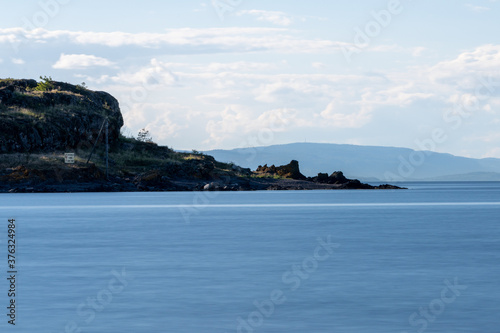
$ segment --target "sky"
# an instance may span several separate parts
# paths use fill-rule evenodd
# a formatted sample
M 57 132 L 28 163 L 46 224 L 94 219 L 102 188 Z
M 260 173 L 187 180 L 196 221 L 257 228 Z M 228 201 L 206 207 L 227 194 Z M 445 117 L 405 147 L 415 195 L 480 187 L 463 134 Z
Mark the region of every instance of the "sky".
M 181 150 L 227 149 L 299 142 L 313 142 L 404 147 L 478 158 L 500 156 L 500 1 L 496 0 L 408 0 L 336 1 L 188 0 L 184 1 L 158 0 L 100 0 L 24 0 L 6 2 L 0 15 L 0 78 L 35 78 L 48 75 L 55 80 L 78 84 L 85 82 L 89 89 L 109 92 L 118 99 L 125 120 L 124 135 L 135 136 L 142 127 L 149 130 L 155 142 Z

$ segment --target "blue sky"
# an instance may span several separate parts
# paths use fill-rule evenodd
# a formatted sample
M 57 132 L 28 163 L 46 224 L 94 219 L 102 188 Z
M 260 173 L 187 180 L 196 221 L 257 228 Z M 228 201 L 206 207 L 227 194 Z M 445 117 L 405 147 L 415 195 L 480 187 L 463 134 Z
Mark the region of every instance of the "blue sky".
M 126 123 L 125 134 L 132 135 L 144 127 L 150 130 L 156 142 L 179 149 L 233 148 L 307 141 L 392 146 L 426 149 L 473 157 L 500 157 L 500 28 L 500 0 L 460 1 L 393 0 L 387 1 L 267 1 L 253 0 L 175 1 L 127 1 L 25 0 L 6 3 L 0 15 L 0 77 L 31 78 L 47 75 L 56 80 L 77 83 L 85 82 L 90 89 L 108 91 L 119 100 Z

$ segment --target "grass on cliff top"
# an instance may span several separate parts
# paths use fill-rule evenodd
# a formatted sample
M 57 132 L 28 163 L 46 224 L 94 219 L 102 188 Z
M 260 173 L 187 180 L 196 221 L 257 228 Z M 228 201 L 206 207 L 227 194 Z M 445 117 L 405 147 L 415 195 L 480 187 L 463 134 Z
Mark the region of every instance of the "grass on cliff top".
M 11 78 L 7 78 L 3 79 L 0 79 L 0 83 L 6 83 L 11 84 L 15 82 L 15 79 Z
M 193 153 L 185 153 L 177 152 L 167 147 L 158 146 L 153 143 L 146 143 L 138 141 L 134 139 L 126 138 L 121 138 L 122 142 L 122 149 L 110 152 L 110 159 L 112 166 L 118 174 L 124 175 L 129 174 L 134 174 L 154 169 L 167 171 L 173 168 L 182 168 L 183 165 L 195 161 L 204 162 L 212 159 L 212 157 L 201 154 Z M 225 173 L 233 172 L 233 163 L 225 163 L 213 161 L 214 165 L 218 172 Z M 99 155 L 100 156 L 96 163 L 100 168 L 105 167 L 104 160 L 104 155 L 102 150 Z
M 283 177 L 275 174 L 261 173 L 257 174 L 255 173 L 250 177 L 254 178 L 263 179 L 286 179 Z
M 18 153 L 0 154 L 0 168 L 2 169 L 13 168 L 21 165 L 25 166 L 29 168 L 38 169 L 50 169 L 56 166 L 60 166 L 65 165 L 64 160 L 64 153 L 58 152 L 54 152 L 52 153 Z M 85 163 L 86 159 L 84 160 L 83 156 L 75 155 L 75 168 Z
M 65 166 L 72 167 L 85 167 L 88 158 L 90 154 L 90 150 L 79 150 L 81 151 L 67 150 L 75 154 L 75 164 L 69 165 L 64 162 L 64 152 L 38 153 L 18 153 L 0 154 L 0 169 L 14 168 L 18 166 L 22 165 L 30 169 L 38 169 L 42 170 Z M 129 152 L 109 152 L 109 159 L 110 173 L 119 176 L 134 174 L 144 172 L 153 169 L 159 169 L 166 168 L 175 164 L 182 164 L 177 159 L 157 157 L 150 154 L 141 154 Z M 94 164 L 99 168 L 104 170 L 106 166 L 105 159 L 105 152 L 101 149 L 96 149 L 91 159 L 90 163 Z

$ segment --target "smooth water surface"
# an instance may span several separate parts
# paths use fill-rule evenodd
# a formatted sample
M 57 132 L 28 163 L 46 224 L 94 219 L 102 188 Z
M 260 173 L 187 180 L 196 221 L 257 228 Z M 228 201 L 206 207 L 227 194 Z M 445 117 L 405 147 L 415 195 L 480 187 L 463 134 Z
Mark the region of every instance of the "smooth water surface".
M 19 332 L 365 332 L 499 332 L 500 230 L 500 183 L 410 183 L 405 191 L 387 190 L 191 193 L 0 194 L 0 257 L 5 258 L 1 264 L 0 305 L 2 309 L 0 329 Z M 7 324 L 8 289 L 6 256 L 7 219 L 13 217 L 17 220 L 17 308 L 16 327 Z

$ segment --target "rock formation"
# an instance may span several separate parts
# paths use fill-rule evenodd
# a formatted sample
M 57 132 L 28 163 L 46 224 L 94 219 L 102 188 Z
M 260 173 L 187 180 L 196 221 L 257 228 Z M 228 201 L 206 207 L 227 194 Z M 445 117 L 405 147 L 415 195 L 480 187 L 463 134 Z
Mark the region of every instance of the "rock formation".
M 91 146 L 98 134 L 104 119 L 109 118 L 109 140 L 111 145 L 117 144 L 120 130 L 123 125 L 123 120 L 117 100 L 106 92 L 92 91 L 83 87 L 55 81 L 50 81 L 50 89 L 43 91 L 36 90 L 39 85 L 35 80 L 14 80 L 9 79 L 0 81 L 0 153 L 15 152 L 44 152 L 57 150 L 61 151 L 78 148 L 82 146 Z
M 300 181 L 302 182 L 294 184 L 284 183 L 286 184 L 273 184 L 266 189 L 274 190 L 297 189 L 381 189 L 400 189 L 399 187 L 387 184 L 376 186 L 363 183 L 356 179 L 349 179 L 344 176 L 343 172 L 339 171 L 335 171 L 330 176 L 326 173 L 320 173 L 315 177 L 305 177 L 300 171 L 299 164 L 296 160 L 292 160 L 289 164 L 277 167 L 273 165 L 269 167 L 266 165 L 258 167 L 255 173 L 261 176 L 270 177 L 278 177 Z
M 319 173 L 318 176 L 312 178 L 309 180 L 316 182 L 316 183 L 331 184 L 343 184 L 348 182 L 349 180 L 345 177 L 341 171 L 337 171 L 328 176 L 328 174 L 326 173 Z
M 299 167 L 299 162 L 293 159 L 289 164 L 282 166 L 277 167 L 274 165 L 268 167 L 267 164 L 263 166 L 259 166 L 256 170 L 257 175 L 258 174 L 272 176 L 276 176 L 284 178 L 288 178 L 298 180 L 306 180 L 307 178 L 300 172 Z

